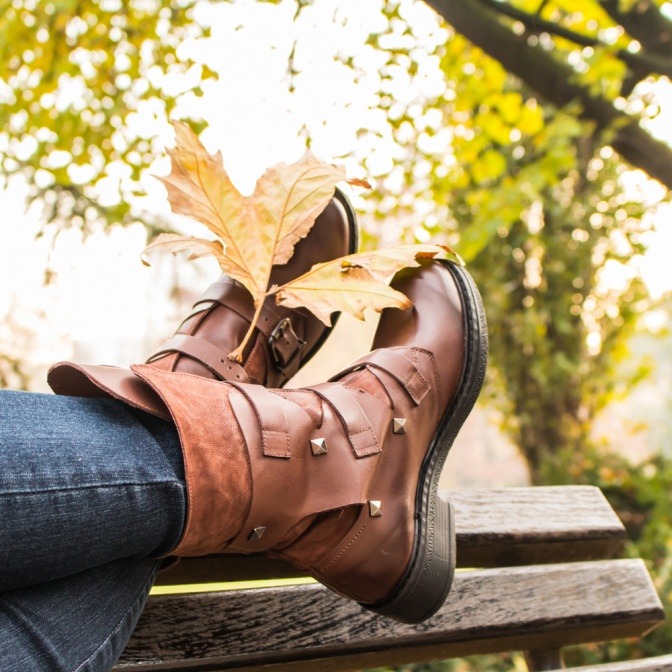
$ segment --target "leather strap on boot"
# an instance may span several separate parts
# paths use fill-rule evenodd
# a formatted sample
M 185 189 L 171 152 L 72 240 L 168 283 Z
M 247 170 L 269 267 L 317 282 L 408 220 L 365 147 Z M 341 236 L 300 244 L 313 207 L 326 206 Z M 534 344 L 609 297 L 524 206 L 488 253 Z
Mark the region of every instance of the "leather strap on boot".
M 234 382 L 256 382 L 240 364 L 229 360 L 228 354 L 206 339 L 180 331 L 184 325 L 196 318 L 204 319 L 208 312 L 220 306 L 225 307 L 249 323 L 253 321 L 255 311 L 248 291 L 241 285 L 228 277 L 223 277 L 209 287 L 193 306 L 193 311 L 185 319 L 175 334 L 147 359 L 148 364 L 172 354 L 184 355 L 200 363 L 219 380 L 230 380 Z M 256 327 L 265 338 L 270 358 L 268 365 L 273 366 L 288 379 L 298 371 L 306 341 L 300 336 L 305 330 L 305 316 L 298 311 L 263 304 Z
M 211 343 L 203 339 L 185 334 L 177 333 L 166 342 L 147 360 L 148 364 L 166 355 L 177 353 L 187 356 L 199 362 L 221 380 L 234 379 L 244 382 L 250 382 L 250 378 L 244 368 L 239 364 L 229 359 L 228 354 Z
M 431 390 L 430 384 L 417 367 L 418 355 L 430 356 L 433 362 L 433 356 L 426 350 L 419 348 L 396 347 L 376 350 L 355 361 L 344 370 L 330 379 L 330 382 L 339 380 L 349 373 L 369 367 L 383 371 L 391 376 L 399 383 L 417 406 Z

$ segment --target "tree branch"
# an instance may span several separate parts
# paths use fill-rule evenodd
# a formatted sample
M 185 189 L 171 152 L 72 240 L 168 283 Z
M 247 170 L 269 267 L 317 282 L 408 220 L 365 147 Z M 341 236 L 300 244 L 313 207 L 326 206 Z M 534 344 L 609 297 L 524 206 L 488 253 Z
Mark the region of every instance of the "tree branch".
M 663 15 L 655 4 L 649 0 L 638 0 L 629 12 L 621 12 L 619 0 L 598 0 L 601 7 L 610 17 L 625 29 L 628 34 L 639 42 L 646 53 L 668 58 L 672 57 L 672 22 Z M 622 86 L 622 94 L 626 96 L 632 91 L 636 84 L 648 75 L 650 70 L 632 67 Z
M 639 0 L 629 12 L 621 12 L 619 8 L 619 0 L 598 0 L 599 4 L 610 17 L 624 28 L 628 34 L 638 41 L 646 52 L 666 56 L 672 56 L 672 22 L 662 14 L 657 6 L 649 0 Z
M 605 49 L 632 68 L 644 74 L 656 73 L 665 75 L 672 78 L 672 60 L 653 54 L 631 52 L 625 49 L 617 49 L 593 36 L 581 34 L 535 15 L 529 14 L 507 3 L 496 0 L 480 0 L 481 3 L 502 14 L 520 22 L 532 30 L 545 32 L 568 40 L 580 46 Z
M 541 48 L 527 44 L 526 40 L 516 35 L 508 28 L 500 23 L 496 14 L 482 6 L 478 0 L 425 0 L 458 32 L 500 63 L 510 72 L 518 77 L 541 97 L 559 107 L 563 107 L 576 100 L 582 105 L 583 117 L 595 121 L 599 129 L 612 129 L 613 133 L 608 143 L 628 161 L 665 185 L 668 189 L 672 189 L 672 147 L 654 138 L 640 126 L 636 120 L 614 108 L 608 100 L 598 96 L 593 96 L 587 88 L 576 83 L 576 73 L 568 66 L 557 61 Z

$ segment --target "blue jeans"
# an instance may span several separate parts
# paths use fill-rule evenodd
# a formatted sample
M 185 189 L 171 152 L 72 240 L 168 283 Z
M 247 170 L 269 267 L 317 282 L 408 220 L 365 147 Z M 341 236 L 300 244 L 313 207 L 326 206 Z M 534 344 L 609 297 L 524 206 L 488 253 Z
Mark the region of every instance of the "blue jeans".
M 0 391 L 0 669 L 4 672 L 104 671 L 111 669 L 131 635 L 160 565 L 158 558 L 171 550 L 180 538 L 185 516 L 185 489 L 182 456 L 175 426 L 114 401 Z

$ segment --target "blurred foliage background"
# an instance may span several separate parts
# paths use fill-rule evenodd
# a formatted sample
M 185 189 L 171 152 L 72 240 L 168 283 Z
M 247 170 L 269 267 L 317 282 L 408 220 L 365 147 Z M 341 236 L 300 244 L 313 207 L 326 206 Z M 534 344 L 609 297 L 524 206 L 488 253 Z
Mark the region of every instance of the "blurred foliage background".
M 361 202 L 367 247 L 382 242 L 444 240 L 456 245 L 484 294 L 491 334 L 491 362 L 485 402 L 498 410 L 502 428 L 526 459 L 532 484 L 590 483 L 602 488 L 626 524 L 632 540 L 630 552 L 646 559 L 668 612 L 672 612 L 672 464 L 665 434 L 636 464 L 596 436 L 595 423 L 604 409 L 625 399 L 642 379 L 670 374 L 668 344 L 652 348 L 666 358 L 646 356 L 672 304 L 666 295 L 654 295 L 642 278 L 642 262 L 668 203 L 672 177 L 672 95 L 672 3 L 665 0 L 428 0 L 380 0 L 366 9 L 377 13 L 375 29 L 327 54 L 355 90 L 366 83 L 366 119 L 343 137 L 339 159 L 375 180 L 375 190 Z M 83 235 L 141 224 L 150 236 L 170 225 L 163 215 L 145 207 L 143 178 L 163 151 L 168 118 L 185 118 L 199 131 L 214 123 L 198 111 L 209 105 L 224 67 L 214 56 L 208 5 L 241 4 L 241 21 L 230 29 L 244 35 L 260 4 L 280 7 L 298 28 L 317 30 L 345 29 L 361 9 L 355 2 L 325 9 L 329 0 L 226 3 L 169 0 L 0 0 L 0 165 L 7 189 L 17 180 L 26 185 L 26 198 L 40 207 L 42 226 L 37 234 L 55 240 L 63 231 L 78 229 Z M 303 52 L 302 32 L 298 29 L 275 48 L 278 86 L 291 94 L 299 112 L 312 104 L 310 62 Z M 567 661 L 578 664 L 672 651 L 672 628 L 667 625 L 640 641 L 575 649 Z M 0 384 L 19 388 L 27 385 L 31 373 L 24 367 L 29 333 L 0 355 Z M 449 671 L 524 669 L 520 656 L 492 656 L 419 666 L 415 670 Z M 319 152 L 322 135 L 342 109 L 311 109 L 296 135 Z M 210 45 L 200 52 L 181 48 L 189 42 Z M 8 321 L 1 328 L 17 336 Z

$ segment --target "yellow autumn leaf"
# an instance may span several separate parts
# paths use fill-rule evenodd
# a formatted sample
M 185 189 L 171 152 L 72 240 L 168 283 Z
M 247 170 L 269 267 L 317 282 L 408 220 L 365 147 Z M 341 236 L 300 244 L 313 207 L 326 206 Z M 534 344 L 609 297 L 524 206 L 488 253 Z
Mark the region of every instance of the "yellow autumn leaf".
M 191 217 L 203 223 L 215 236 L 214 240 L 164 233 L 144 251 L 161 249 L 174 253 L 187 251 L 192 259 L 211 255 L 216 258 L 223 272 L 242 283 L 251 293 L 256 310 L 243 341 L 228 357 L 241 362 L 243 350 L 255 330 L 264 299 L 275 294 L 277 303 L 291 308 L 304 307 L 329 326 L 333 312 L 347 312 L 363 320 L 366 308 L 379 312 L 388 307 L 407 308 L 412 304 L 405 296 L 387 284 L 396 272 L 404 268 L 420 265 L 418 259 L 442 256 L 463 263 L 450 248 L 434 245 L 405 245 L 350 255 L 314 266 L 306 273 L 280 287 L 268 287 L 272 266 L 285 263 L 292 257 L 296 243 L 308 234 L 316 219 L 332 198 L 338 181 L 346 180 L 344 169 L 319 160 L 308 151 L 294 164 L 279 164 L 267 170 L 259 179 L 252 194 L 245 197 L 235 188 L 224 169 L 221 153 L 210 155 L 193 132 L 184 124 L 177 122 L 175 126 L 176 146 L 170 152 L 171 172 L 163 180 L 173 212 Z M 349 179 L 348 183 L 371 188 L 365 179 Z
M 349 255 L 335 260 L 315 265 L 305 274 L 271 291 L 276 294 L 276 303 L 290 308 L 305 307 L 327 325 L 331 325 L 331 313 L 338 311 L 346 312 L 360 319 L 364 319 L 364 310 L 369 307 L 378 313 L 385 307 L 407 308 L 412 304 L 404 295 L 388 286 L 387 282 L 399 270 L 420 265 L 416 259 L 449 256 L 457 258 L 450 248 L 434 245 L 403 245 L 395 247 Z
M 406 296 L 374 278 L 370 272 L 360 267 L 349 267 L 336 272 L 333 267 L 310 271 L 300 279 L 285 285 L 277 292 L 277 304 L 290 308 L 306 307 L 327 326 L 331 326 L 331 314 L 336 311 L 346 312 L 360 319 L 364 319 L 364 311 L 369 308 L 379 312 L 388 307 L 407 308 L 413 305 Z
M 144 265 L 150 265 L 144 257 L 147 253 L 158 249 L 175 254 L 179 252 L 186 251 L 190 252 L 188 259 L 192 260 L 207 256 L 214 256 L 221 265 L 225 256 L 223 244 L 219 241 L 212 241 L 204 239 L 173 234 L 160 234 L 155 241 L 144 250 L 142 260 Z
M 202 223 L 219 238 L 227 252 L 226 256 L 218 261 L 223 272 L 240 281 L 252 292 L 251 279 L 246 260 L 240 253 L 227 225 L 231 213 L 240 213 L 244 208 L 243 198 L 232 183 L 223 167 L 221 152 L 211 155 L 207 152 L 198 138 L 185 123 L 174 122 L 175 138 L 175 147 L 167 152 L 171 159 L 171 173 L 166 177 L 157 178 L 166 186 L 169 202 L 174 213 L 191 217 Z M 250 226 L 248 230 L 256 231 L 258 227 Z
M 168 152 L 171 159 L 171 173 L 161 180 L 166 187 L 171 208 L 175 213 L 189 216 L 203 223 L 221 241 L 223 254 L 217 258 L 223 272 L 241 282 L 252 294 L 256 307 L 264 298 L 273 264 L 286 263 L 293 253 L 294 245 L 310 231 L 317 217 L 329 202 L 339 181 L 345 180 L 345 169 L 320 161 L 309 152 L 292 165 L 280 164 L 268 169 L 259 180 L 252 196 L 243 196 L 235 187 L 224 169 L 221 152 L 210 155 L 190 128 L 184 123 L 174 122 L 176 147 Z
M 257 182 L 252 198 L 256 206 L 262 227 L 264 249 L 263 253 L 264 273 L 270 277 L 270 266 L 285 263 L 291 258 L 295 244 L 306 235 L 333 195 L 337 183 L 346 179 L 345 168 L 331 165 L 319 160 L 307 151 L 300 160 L 294 164 L 289 165 L 282 163 L 275 166 L 266 171 Z M 264 291 L 267 287 L 268 277 L 265 277 Z
M 377 280 L 386 281 L 395 273 L 403 268 L 417 266 L 417 260 L 422 258 L 429 259 L 439 256 L 450 258 L 461 265 L 463 263 L 457 254 L 448 246 L 428 244 L 415 244 L 411 245 L 401 245 L 369 252 L 359 253 L 344 257 L 339 260 L 343 268 L 350 266 L 355 267 L 361 267 L 367 269 Z

